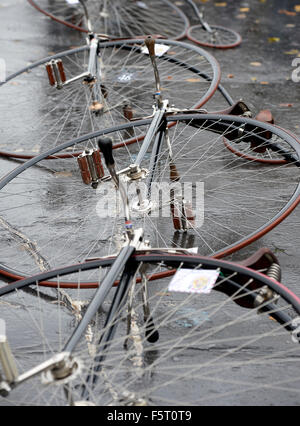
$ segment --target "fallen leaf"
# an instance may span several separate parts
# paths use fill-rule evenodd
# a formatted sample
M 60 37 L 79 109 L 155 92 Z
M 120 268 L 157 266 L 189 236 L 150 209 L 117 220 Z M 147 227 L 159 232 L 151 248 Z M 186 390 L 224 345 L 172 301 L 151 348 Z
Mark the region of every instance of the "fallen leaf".
M 278 11 L 278 13 L 287 15 L 288 16 L 295 16 L 297 15 L 296 12 L 289 11 L 287 10 L 282 9 Z
M 286 27 L 289 28 L 295 28 L 295 24 L 286 24 Z
M 230 78 L 234 78 L 234 75 L 232 74 L 228 74 L 227 77 Z
M 263 85 L 269 85 L 269 82 L 267 81 L 261 81 L 260 84 Z
M 270 43 L 277 42 L 281 41 L 280 40 L 280 38 L 278 37 L 269 37 L 268 40 Z
M 227 6 L 227 3 L 225 2 L 219 2 L 214 4 L 216 5 L 214 6 L 219 7 L 223 7 Z
M 55 175 L 57 177 L 61 176 L 64 177 L 72 177 L 72 173 L 70 172 L 66 172 L 66 171 L 64 172 L 55 172 L 54 176 Z
M 295 5 L 294 8 L 296 12 L 300 12 L 300 5 Z
M 294 105 L 291 103 L 282 103 L 278 105 L 281 107 L 291 107 Z
M 244 19 L 248 16 L 245 14 L 240 14 L 236 16 L 238 17 L 236 18 L 240 19 Z
M 260 67 L 262 64 L 259 62 L 251 62 L 250 64 L 251 66 Z
M 298 49 L 293 49 L 289 51 L 285 51 L 284 54 L 289 55 L 298 55 L 296 54 L 300 53 Z
M 198 78 L 189 78 L 185 80 L 188 82 L 195 83 L 196 83 L 200 81 L 200 79 Z
M 255 77 L 251 77 L 252 82 L 253 81 L 257 81 L 257 78 Z
M 242 7 L 241 9 L 240 7 L 240 12 L 249 12 L 250 8 L 248 7 Z

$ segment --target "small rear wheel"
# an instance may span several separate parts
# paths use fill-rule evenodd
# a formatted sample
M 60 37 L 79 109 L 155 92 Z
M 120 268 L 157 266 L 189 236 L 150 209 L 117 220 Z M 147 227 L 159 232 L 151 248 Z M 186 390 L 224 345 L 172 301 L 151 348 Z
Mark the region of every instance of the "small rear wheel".
M 187 37 L 196 44 L 206 47 L 222 49 L 227 49 L 236 47 L 240 45 L 242 41 L 241 36 L 235 31 L 224 27 L 213 25 L 210 26 L 212 32 L 207 31 L 202 25 L 196 25 L 191 27 L 190 27 L 187 33 Z

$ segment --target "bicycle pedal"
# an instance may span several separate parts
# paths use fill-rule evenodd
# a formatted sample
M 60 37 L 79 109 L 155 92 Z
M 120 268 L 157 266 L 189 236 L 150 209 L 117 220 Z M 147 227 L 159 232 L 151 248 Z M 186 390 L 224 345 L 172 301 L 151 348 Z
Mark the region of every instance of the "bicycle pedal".
M 99 180 L 104 177 L 104 171 L 102 163 L 100 151 L 95 149 L 86 150 L 77 157 L 78 164 L 81 172 L 81 176 L 83 181 L 87 186 L 91 184 L 94 189 L 96 189 L 98 185 Z
M 57 88 L 58 89 L 62 89 L 64 84 L 67 81 L 63 63 L 61 59 L 57 59 L 59 60 L 52 60 L 46 64 L 46 69 L 48 76 L 50 85 Z

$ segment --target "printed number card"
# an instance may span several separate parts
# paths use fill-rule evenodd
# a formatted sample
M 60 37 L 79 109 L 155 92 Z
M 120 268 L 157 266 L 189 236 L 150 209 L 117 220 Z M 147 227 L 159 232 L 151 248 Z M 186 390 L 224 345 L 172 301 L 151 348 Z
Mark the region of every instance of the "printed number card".
M 169 291 L 178 292 L 194 293 L 205 294 L 209 294 L 215 285 L 219 275 L 219 272 L 215 270 L 210 270 L 182 269 L 177 271 L 170 283 L 168 289 Z

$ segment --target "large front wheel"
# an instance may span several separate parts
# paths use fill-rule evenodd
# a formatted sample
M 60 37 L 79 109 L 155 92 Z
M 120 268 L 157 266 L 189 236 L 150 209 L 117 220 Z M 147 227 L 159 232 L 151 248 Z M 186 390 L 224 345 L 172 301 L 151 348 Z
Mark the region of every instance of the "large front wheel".
M 300 151 L 298 141 L 291 135 L 276 127 L 246 118 L 205 114 L 190 114 L 178 116 L 168 116 L 165 123 L 171 125 L 157 149 L 153 143 L 146 152 L 140 165 L 142 170 L 140 175 L 129 175 L 128 169 L 138 158 L 143 142 L 139 137 L 146 134 L 152 121 L 149 119 L 121 125 L 111 129 L 101 130 L 67 142 L 59 147 L 54 148 L 23 164 L 0 181 L 1 225 L 3 243 L 0 255 L 3 270 L 9 271 L 14 278 L 96 257 L 110 255 L 118 251 L 123 242 L 124 214 L 119 196 L 107 175 L 100 181 L 96 190 L 83 182 L 76 153 L 98 148 L 98 140 L 104 136 L 112 138 L 115 149 L 114 154 L 117 171 L 123 171 L 121 178 L 128 191 L 131 215 L 135 228 L 143 228 L 145 237 L 153 247 L 174 247 L 197 248 L 200 254 L 220 257 L 228 255 L 255 241 L 272 229 L 288 216 L 299 203 L 300 187 L 299 165 Z M 287 161 L 273 167 L 246 160 L 235 155 L 224 146 L 224 137 L 237 146 L 241 143 L 255 143 L 262 146 L 270 143 L 269 132 L 276 136 L 277 154 Z M 178 229 L 175 211 L 186 226 Z M 67 150 L 71 158 L 64 160 L 58 157 Z
M 72 80 L 88 70 L 90 48 L 86 46 L 66 51 L 43 59 L 28 66 L 16 73 L 8 76 L 5 83 L 0 84 L 0 95 L 6 102 L 0 104 L 1 126 L 1 138 L 0 155 L 15 158 L 27 159 L 60 144 L 69 139 L 84 135 L 99 129 L 103 129 L 124 123 L 133 117 L 138 118 L 150 116 L 153 111 L 155 84 L 153 69 L 143 38 L 117 41 L 107 41 L 99 44 L 100 50 L 96 60 L 99 74 L 96 80 L 89 83 L 82 78 L 75 81 L 58 90 L 49 84 L 45 66 L 53 61 L 62 61 L 67 80 Z M 211 98 L 217 89 L 220 79 L 220 69 L 218 63 L 210 54 L 195 46 L 171 40 L 156 40 L 157 50 L 163 49 L 157 59 L 158 70 L 160 75 L 162 96 L 177 108 L 200 108 Z
M 235 31 L 231 29 L 219 26 L 214 25 L 210 26 L 211 32 L 210 32 L 201 25 L 196 25 L 190 27 L 187 33 L 187 37 L 196 44 L 206 47 L 222 49 L 227 49 L 236 47 L 240 45 L 242 41 L 241 36 Z
M 179 39 L 185 36 L 189 23 L 188 19 L 180 9 L 169 0 L 152 0 L 145 2 L 133 0 L 116 0 L 112 1 L 98 0 L 83 0 L 94 32 L 116 37 L 135 37 L 146 34 L 159 34 L 168 38 Z M 71 4 L 65 0 L 28 0 L 28 2 L 40 12 L 57 22 L 76 30 L 85 33 L 89 32 L 85 12 L 80 2 L 74 2 Z
M 111 307 L 118 287 L 112 288 L 98 312 L 83 332 L 71 353 L 66 353 L 62 361 L 42 374 L 31 378 L 20 384 L 15 383 L 5 399 L 0 399 L 0 405 L 112 405 L 116 406 L 193 405 L 295 405 L 298 400 L 300 379 L 299 370 L 299 327 L 300 299 L 279 282 L 264 275 L 268 271 L 264 269 L 260 273 L 233 263 L 196 256 L 160 252 L 136 255 L 132 260 L 132 266 L 138 272 L 129 282 L 128 295 L 112 314 Z M 84 316 L 85 311 L 94 295 L 94 291 L 80 290 L 80 284 L 86 275 L 101 285 L 114 260 L 110 258 L 76 265 L 45 273 L 0 289 L 1 316 L 6 322 L 7 335 L 20 375 L 64 352 L 73 333 Z M 66 291 L 61 289 L 47 290 L 37 284 L 44 280 L 69 281 L 68 276 L 77 282 L 77 289 Z M 178 271 L 174 278 L 166 278 L 168 272 L 174 268 Z M 104 338 L 114 327 L 113 338 L 109 341 Z

